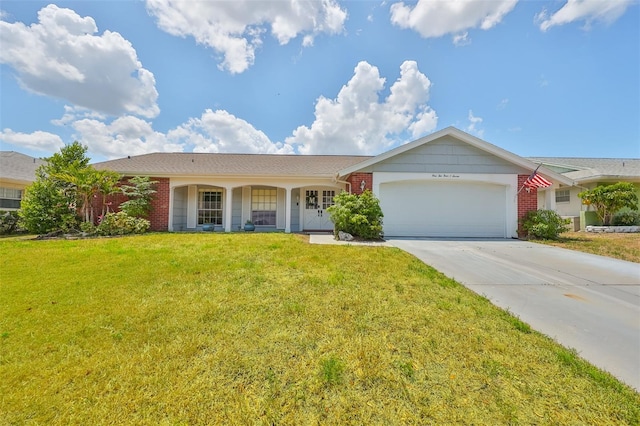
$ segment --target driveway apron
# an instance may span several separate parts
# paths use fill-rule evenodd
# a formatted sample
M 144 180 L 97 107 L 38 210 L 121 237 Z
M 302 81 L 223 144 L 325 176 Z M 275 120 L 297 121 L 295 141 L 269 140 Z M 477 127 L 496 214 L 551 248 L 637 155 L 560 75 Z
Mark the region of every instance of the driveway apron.
M 509 311 L 539 331 L 553 338 L 566 347 L 573 348 L 586 360 L 607 371 L 636 389 L 640 391 L 640 264 L 613 259 L 519 240 L 434 239 L 388 238 L 387 242 L 414 255 L 424 262 L 490 300 L 493 304 Z

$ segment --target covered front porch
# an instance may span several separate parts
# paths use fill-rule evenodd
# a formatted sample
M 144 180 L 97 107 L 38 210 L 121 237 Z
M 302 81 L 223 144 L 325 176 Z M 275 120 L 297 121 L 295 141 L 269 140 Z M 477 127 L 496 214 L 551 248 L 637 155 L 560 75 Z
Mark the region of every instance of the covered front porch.
M 283 232 L 326 231 L 333 231 L 333 224 L 326 209 L 332 205 L 334 196 L 346 188 L 344 183 L 327 181 L 316 182 L 248 181 L 226 181 L 211 179 L 188 180 L 182 179 L 172 179 L 170 183 L 169 214 L 169 231 L 199 231 L 212 228 L 216 231 L 230 232 L 243 230 L 248 220 L 255 225 L 256 231 L 279 231 Z

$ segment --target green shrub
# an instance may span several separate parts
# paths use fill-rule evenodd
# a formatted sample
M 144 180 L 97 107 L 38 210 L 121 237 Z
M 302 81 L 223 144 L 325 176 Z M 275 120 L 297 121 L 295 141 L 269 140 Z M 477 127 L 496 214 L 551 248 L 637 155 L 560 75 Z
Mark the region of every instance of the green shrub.
M 335 204 L 327 209 L 334 224 L 334 232 L 336 235 L 341 231 L 346 232 L 354 236 L 366 239 L 378 239 L 382 237 L 382 222 L 383 214 L 379 204 L 379 200 L 375 197 L 371 191 L 367 190 L 359 195 L 343 192 L 334 197 Z
M 80 225 L 80 230 L 84 233 L 89 235 L 93 235 L 97 233 L 97 228 L 93 223 L 89 222 L 82 222 Z
M 560 233 L 567 231 L 567 226 L 571 221 L 568 219 L 563 219 L 559 214 L 552 210 L 537 210 L 527 212 L 527 213 L 522 220 L 522 226 L 528 237 L 554 240 L 559 238 Z
M 612 221 L 612 225 L 617 226 L 629 226 L 640 225 L 640 215 L 637 211 L 630 210 L 626 211 L 620 211 L 613 215 Z
M 153 197 L 156 192 L 154 188 L 158 181 L 151 181 L 148 176 L 136 176 L 129 179 L 129 185 L 124 185 L 121 187 L 123 194 L 127 196 L 129 199 L 121 204 L 119 208 L 130 216 L 146 218 L 151 210 L 151 204 Z
M 57 183 L 52 180 L 47 178 L 44 174 L 40 174 L 35 182 L 26 188 L 19 212 L 21 226 L 31 233 L 36 234 L 46 234 L 50 232 L 60 230 L 66 232 L 72 230 L 78 229 L 80 221 L 75 210 L 75 201 L 74 197 L 67 194 Z
M 600 185 L 590 190 L 584 190 L 577 195 L 582 199 L 584 203 L 593 207 L 596 213 L 604 225 L 611 225 L 613 214 L 623 208 L 628 208 L 632 210 L 638 210 L 638 199 L 635 187 L 631 182 L 619 182 L 614 184 Z
M 109 213 L 104 216 L 96 229 L 96 233 L 99 235 L 110 236 L 117 235 L 140 234 L 144 233 L 150 228 L 150 223 L 147 219 L 131 217 L 123 211 L 116 213 Z
M 0 211 L 0 234 L 4 235 L 13 233 L 19 231 L 19 225 L 18 227 L 19 220 L 19 216 L 17 211 Z

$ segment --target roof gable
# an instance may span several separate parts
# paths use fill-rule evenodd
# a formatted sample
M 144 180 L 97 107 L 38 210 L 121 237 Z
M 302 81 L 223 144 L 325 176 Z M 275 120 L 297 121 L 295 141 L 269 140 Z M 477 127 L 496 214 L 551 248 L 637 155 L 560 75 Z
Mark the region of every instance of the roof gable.
M 362 170 L 366 172 L 407 172 L 420 173 L 427 172 L 480 173 L 507 174 L 518 174 L 529 173 L 528 169 L 523 168 L 493 154 L 468 144 L 453 137 L 446 135 L 429 143 L 423 144 L 376 163 Z
M 470 170 L 477 173 L 532 173 L 538 165 L 529 160 L 512 153 L 453 127 L 449 127 L 442 130 L 391 150 L 339 171 L 340 176 L 345 176 L 357 171 L 382 171 L 388 164 L 401 162 L 415 156 L 414 162 L 420 161 L 420 156 L 430 155 L 429 167 L 442 167 L 444 171 L 460 172 L 456 168 L 460 170 Z M 543 167 L 538 170 L 539 173 L 566 185 L 574 184 L 569 178 Z M 422 171 L 439 171 L 430 169 Z

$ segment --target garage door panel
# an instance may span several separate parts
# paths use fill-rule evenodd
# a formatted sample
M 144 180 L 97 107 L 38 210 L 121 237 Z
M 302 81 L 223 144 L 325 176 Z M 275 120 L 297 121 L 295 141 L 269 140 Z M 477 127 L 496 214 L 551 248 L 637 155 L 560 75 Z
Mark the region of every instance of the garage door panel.
M 385 183 L 380 186 L 380 199 L 384 214 L 384 231 L 386 236 L 423 236 L 446 237 L 506 237 L 506 186 L 474 182 L 441 182 L 423 181 L 421 182 L 403 182 Z

